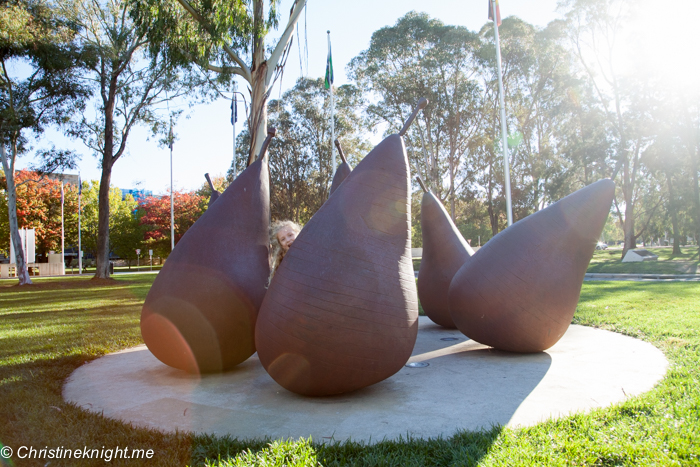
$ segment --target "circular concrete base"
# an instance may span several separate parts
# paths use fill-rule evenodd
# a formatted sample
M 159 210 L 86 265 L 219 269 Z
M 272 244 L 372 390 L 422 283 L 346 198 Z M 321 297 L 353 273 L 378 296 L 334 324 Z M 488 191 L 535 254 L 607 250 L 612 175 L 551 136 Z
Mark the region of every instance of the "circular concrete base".
M 417 343 L 409 363 L 425 362 L 427 366 L 405 367 L 391 378 L 365 389 L 338 396 L 318 398 L 303 397 L 287 391 L 275 383 L 266 373 L 255 355 L 233 370 L 223 374 L 196 376 L 163 365 L 143 346 L 108 355 L 78 368 L 65 383 L 63 395 L 66 400 L 86 409 L 141 426 L 167 431 L 203 432 L 242 438 L 294 438 L 312 436 L 315 441 L 348 439 L 372 442 L 409 436 L 422 438 L 447 437 L 461 429 L 475 430 L 497 424 L 513 426 L 534 424 L 549 418 L 606 406 L 651 389 L 665 374 L 668 363 L 661 351 L 642 341 L 603 330 L 573 325 L 555 347 L 538 354 L 516 354 L 494 350 L 465 338 L 459 331 L 443 329 L 421 316 Z

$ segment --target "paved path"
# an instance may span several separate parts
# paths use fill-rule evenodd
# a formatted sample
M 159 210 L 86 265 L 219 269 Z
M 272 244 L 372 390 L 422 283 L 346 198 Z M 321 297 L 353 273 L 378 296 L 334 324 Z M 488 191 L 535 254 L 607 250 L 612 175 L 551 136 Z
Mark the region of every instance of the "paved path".
M 312 436 L 315 441 L 352 439 L 373 442 L 407 435 L 422 438 L 453 435 L 459 429 L 473 430 L 497 424 L 513 426 L 534 424 L 547 418 L 609 405 L 649 390 L 664 376 L 668 364 L 662 352 L 648 343 L 615 333 L 576 325 L 571 326 L 560 342 L 546 352 L 526 355 L 496 351 L 465 338 L 459 331 L 443 329 L 421 316 L 418 340 L 410 362 L 429 364 L 418 368 L 405 367 L 391 378 L 367 388 L 339 396 L 317 398 L 303 397 L 287 391 L 275 383 L 262 368 L 256 354 L 228 373 L 196 376 L 163 365 L 143 346 L 108 355 L 78 368 L 67 381 L 63 390 L 64 399 L 88 410 L 137 425 L 168 431 L 204 432 L 243 438 L 278 438 Z
M 586 273 L 584 281 L 628 281 L 700 281 L 700 274 L 656 274 L 652 273 L 638 274 L 620 274 L 598 273 Z

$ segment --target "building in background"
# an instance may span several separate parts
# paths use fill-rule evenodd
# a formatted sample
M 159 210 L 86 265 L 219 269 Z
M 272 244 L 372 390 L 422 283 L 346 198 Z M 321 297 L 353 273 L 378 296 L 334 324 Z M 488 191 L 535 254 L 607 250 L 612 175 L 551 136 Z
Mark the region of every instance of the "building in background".
M 152 190 L 136 189 L 126 189 L 120 188 L 122 196 L 123 201 L 127 195 L 131 195 L 135 201 L 139 202 L 148 197 L 154 196 Z

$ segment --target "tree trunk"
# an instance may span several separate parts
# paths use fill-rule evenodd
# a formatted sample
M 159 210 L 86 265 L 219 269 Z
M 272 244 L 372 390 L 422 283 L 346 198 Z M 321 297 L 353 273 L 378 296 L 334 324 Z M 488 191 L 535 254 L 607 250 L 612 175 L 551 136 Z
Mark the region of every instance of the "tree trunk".
M 251 107 L 248 124 L 251 132 L 251 143 L 248 161 L 248 166 L 252 164 L 259 153 L 267 133 L 267 64 L 265 60 L 264 33 L 264 2 L 257 0 L 254 4 L 253 47 L 253 51 L 251 71 L 252 75 L 251 92 Z
M 636 237 L 634 233 L 635 225 L 635 221 L 634 216 L 632 211 L 633 207 L 630 203 L 626 203 L 625 209 L 624 230 L 624 247 L 622 253 L 622 257 L 623 259 L 629 249 L 636 249 Z
M 676 200 L 674 195 L 673 186 L 670 174 L 667 173 L 666 176 L 667 184 L 669 195 L 669 211 L 671 215 L 673 233 L 673 237 L 674 241 L 672 255 L 681 255 L 680 244 L 680 233 L 678 225 L 677 215 L 676 208 Z
M 3 169 L 6 175 L 8 199 L 8 213 L 11 239 L 14 246 L 17 276 L 19 280 L 19 285 L 25 285 L 32 284 L 28 271 L 26 260 L 19 232 L 16 203 L 16 188 L 14 178 L 14 171 L 10 166 L 7 159 L 4 145 L 0 144 L 0 149 Z M 16 153 L 15 147 L 13 150 L 13 160 L 15 159 Z
M 695 225 L 696 234 L 695 235 L 698 246 L 698 252 L 700 256 L 700 181 L 698 175 L 698 158 L 699 156 L 697 146 L 691 154 L 691 168 L 693 184 L 693 205 Z
M 267 135 L 267 91 L 266 93 L 267 84 L 265 80 L 267 73 L 267 63 L 263 61 L 258 65 L 253 72 L 253 78 L 254 82 L 251 92 L 251 109 L 249 119 L 249 128 L 253 129 L 251 136 L 251 144 L 247 166 L 253 163 L 261 150 L 264 141 Z
M 111 179 L 112 165 L 111 156 L 109 157 L 103 157 L 102 166 L 102 174 L 100 182 L 98 201 L 98 227 L 95 278 L 109 278 L 109 220 L 110 216 L 109 193 Z
M 450 155 L 450 162 L 449 166 L 450 172 L 450 199 L 451 217 L 453 222 L 456 222 L 455 213 L 455 187 L 454 180 L 455 176 L 454 165 L 454 156 Z

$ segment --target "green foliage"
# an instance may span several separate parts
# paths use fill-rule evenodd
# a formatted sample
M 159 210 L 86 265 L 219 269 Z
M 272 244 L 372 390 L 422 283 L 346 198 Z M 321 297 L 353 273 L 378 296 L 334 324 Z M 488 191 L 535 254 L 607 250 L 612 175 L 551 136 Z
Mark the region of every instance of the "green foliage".
M 270 101 L 268 113 L 269 124 L 277 129 L 277 134 L 269 146 L 271 201 L 271 214 L 273 219 L 290 219 L 303 224 L 308 221 L 326 200 L 332 179 L 330 112 L 330 96 L 323 86 L 323 78 L 316 79 L 300 78 L 292 89 L 284 93 L 281 99 Z M 359 89 L 351 85 L 343 85 L 334 90 L 335 108 L 335 136 L 341 143 L 344 153 L 353 167 L 371 148 L 365 136 L 360 110 L 366 104 Z M 239 135 L 236 168 L 245 167 L 246 150 L 250 140 L 249 132 L 245 130 Z M 336 165 L 343 163 L 336 150 Z M 233 178 L 233 165 L 228 174 L 229 179 Z
M 136 259 L 135 249 L 141 248 L 145 230 L 140 223 L 141 212 L 137 209 L 138 205 L 131 195 L 127 195 L 123 200 L 120 189 L 112 186 L 109 191 L 110 219 L 110 250 L 117 256 L 127 259 Z M 95 256 L 97 251 L 99 182 L 95 181 L 83 181 L 82 198 L 81 202 L 82 208 L 81 222 L 82 230 L 82 248 L 85 253 Z M 77 225 L 77 211 L 72 213 L 73 221 Z

